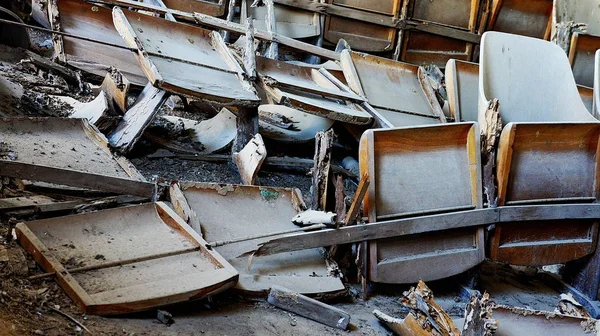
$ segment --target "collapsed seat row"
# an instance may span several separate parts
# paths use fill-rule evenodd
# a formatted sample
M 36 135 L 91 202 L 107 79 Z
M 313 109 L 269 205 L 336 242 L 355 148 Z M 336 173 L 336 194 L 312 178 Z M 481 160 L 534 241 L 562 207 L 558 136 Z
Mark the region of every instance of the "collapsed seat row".
M 360 142 L 360 172 L 369 176 L 371 183 L 364 204 L 370 222 L 482 208 L 484 206 L 480 141 L 490 131 L 486 113 L 493 99 L 497 99 L 503 127 L 496 148 L 494 183 L 498 193 L 487 190 L 485 194 L 497 194 L 497 206 L 587 203 L 597 202 L 599 187 L 598 146 L 600 123 L 596 117 L 600 108 L 600 49 L 596 54 L 595 93 L 591 111 L 586 107 L 578 91 L 567 56 L 560 47 L 544 40 L 496 32 L 486 32 L 482 37 L 480 65 L 450 60 L 446 68 L 446 81 L 452 117 L 459 122 L 444 123 L 427 107 L 432 104 L 421 104 L 409 95 L 422 93 L 407 86 L 407 64 L 397 62 L 395 71 L 389 71 L 391 62 L 386 60 L 387 80 L 396 83 L 391 94 L 381 94 L 391 86 L 364 84 L 369 81 L 382 79 L 375 68 L 385 62 L 362 62 L 367 56 L 352 52 L 353 67 L 366 96 L 376 112 L 393 127 L 369 130 L 364 133 Z M 385 283 L 409 283 L 419 280 L 435 280 L 463 272 L 483 261 L 486 255 L 494 260 L 520 265 L 543 265 L 563 263 L 594 253 L 598 236 L 598 224 L 594 219 L 574 221 L 565 219 L 558 221 L 537 221 L 497 224 L 486 239 L 482 227 L 440 231 L 421 235 L 370 241 L 363 257 L 363 267 L 367 280 Z M 491 199 L 485 206 L 496 206 L 496 199 Z

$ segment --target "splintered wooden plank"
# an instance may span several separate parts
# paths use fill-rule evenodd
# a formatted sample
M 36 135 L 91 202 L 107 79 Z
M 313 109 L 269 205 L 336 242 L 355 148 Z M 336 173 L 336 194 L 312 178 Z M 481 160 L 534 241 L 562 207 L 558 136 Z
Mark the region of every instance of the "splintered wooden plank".
M 266 149 L 262 138 L 260 134 L 256 134 L 241 151 L 237 153 L 233 153 L 233 160 L 237 167 L 244 184 L 249 185 L 256 184 L 257 175 L 267 155 Z
M 150 82 L 157 87 L 171 92 L 189 95 L 223 103 L 235 103 L 239 105 L 256 105 L 259 100 L 251 85 L 238 77 L 238 69 L 222 56 L 213 43 L 211 35 L 215 33 L 195 26 L 165 20 L 135 12 L 123 11 L 118 7 L 113 8 L 113 18 L 115 26 L 128 46 L 137 50 L 136 56 Z
M 141 137 L 144 131 L 150 124 L 152 120 L 157 113 L 167 98 L 165 91 L 154 87 L 149 82 L 138 97 L 134 104 L 125 114 L 122 120 L 113 131 L 109 134 L 108 139 L 112 147 L 123 153 L 129 152 Z
M 418 67 L 410 64 L 365 54 L 353 52 L 343 51 L 342 54 L 349 53 L 350 57 L 345 56 L 343 59 L 344 73 L 353 90 L 357 92 L 363 91 L 371 107 L 375 109 L 394 126 L 405 126 L 440 123 L 439 116 L 432 107 L 424 91 L 418 76 Z
M 184 182 L 181 188 L 190 207 L 195 213 L 204 233 L 204 238 L 210 241 L 226 241 L 253 235 L 268 234 L 296 228 L 290 219 L 305 208 L 300 192 L 296 189 L 226 185 Z M 267 241 L 270 238 L 258 238 L 253 240 L 243 241 L 214 248 L 240 272 L 240 280 L 236 287 L 244 293 L 266 295 L 273 285 L 279 285 L 303 294 L 333 293 L 344 289 L 340 278 L 329 276 L 325 262 L 318 249 L 310 249 L 303 251 L 252 259 L 249 267 L 248 258 L 239 256 L 256 248 L 257 244 Z
M 55 44 L 61 41 L 62 49 L 57 49 L 58 54 L 62 53 L 67 63 L 84 71 L 104 77 L 110 67 L 118 68 L 131 82 L 143 86 L 147 81 L 134 55 L 129 50 L 100 44 L 69 37 L 56 35 Z M 111 9 L 77 0 L 58 0 L 56 10 L 59 14 L 57 20 L 53 22 L 53 29 L 64 32 L 126 47 L 126 45 L 120 37 L 113 24 Z
M 109 315 L 126 313 L 150 309 L 169 304 L 202 298 L 222 291 L 234 285 L 239 274 L 216 252 L 205 247 L 207 243 L 163 203 L 148 203 L 139 205 L 17 224 L 17 235 L 19 242 L 47 272 L 54 272 L 58 283 L 86 314 Z M 80 268 L 86 266 L 83 270 L 70 273 L 69 269 Z

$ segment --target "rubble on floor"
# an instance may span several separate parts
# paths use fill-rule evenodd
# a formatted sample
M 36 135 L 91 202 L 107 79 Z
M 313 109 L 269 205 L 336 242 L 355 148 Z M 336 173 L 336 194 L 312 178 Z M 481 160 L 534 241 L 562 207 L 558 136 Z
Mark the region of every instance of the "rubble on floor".
M 600 242 L 598 238 L 600 155 L 600 8 L 597 0 L 580 1 L 386 0 L 379 1 L 235 0 L 212 2 L 189 0 L 36 0 L 7 2 L 0 7 L 0 335 L 120 334 L 278 334 L 517 335 L 600 334 Z

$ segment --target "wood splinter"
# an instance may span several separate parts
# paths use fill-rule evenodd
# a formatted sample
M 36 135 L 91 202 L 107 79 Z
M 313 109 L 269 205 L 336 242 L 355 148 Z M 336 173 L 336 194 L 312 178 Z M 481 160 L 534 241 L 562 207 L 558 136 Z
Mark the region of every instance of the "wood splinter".
M 256 134 L 240 152 L 234 153 L 232 158 L 237 167 L 243 183 L 247 185 L 252 185 L 256 183 L 257 175 L 261 167 L 267 156 L 266 149 L 261 134 Z

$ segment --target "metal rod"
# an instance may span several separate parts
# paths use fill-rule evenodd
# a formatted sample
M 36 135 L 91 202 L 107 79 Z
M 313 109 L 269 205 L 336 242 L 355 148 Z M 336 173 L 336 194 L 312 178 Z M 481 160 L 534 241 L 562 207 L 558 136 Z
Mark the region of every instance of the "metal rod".
M 0 23 L 12 24 L 18 26 L 20 26 L 32 29 L 69 37 L 79 39 L 90 42 L 101 44 L 131 51 L 136 53 L 137 49 L 126 47 L 121 45 L 115 44 L 108 42 L 101 41 L 86 37 L 54 30 L 44 28 L 30 25 L 13 21 L 2 19 L 0 19 Z
M 284 234 L 293 233 L 325 228 L 328 226 L 324 224 L 316 224 L 310 226 L 294 229 L 285 230 L 266 234 L 255 235 L 249 236 L 228 240 L 212 242 L 207 244 L 207 247 L 211 247 L 211 248 L 225 245 L 239 242 L 257 239 L 270 237 Z
M 68 269 L 65 271 L 71 274 L 113 267 L 120 266 L 157 259 L 184 254 L 195 252 L 200 250 L 201 247 L 198 246 L 194 247 L 181 250 L 173 251 L 151 255 L 135 258 L 125 260 L 115 261 L 93 265 L 86 266 Z M 35 280 L 48 277 L 54 276 L 57 272 L 51 272 L 49 273 L 45 273 L 32 276 L 29 277 L 28 280 Z

